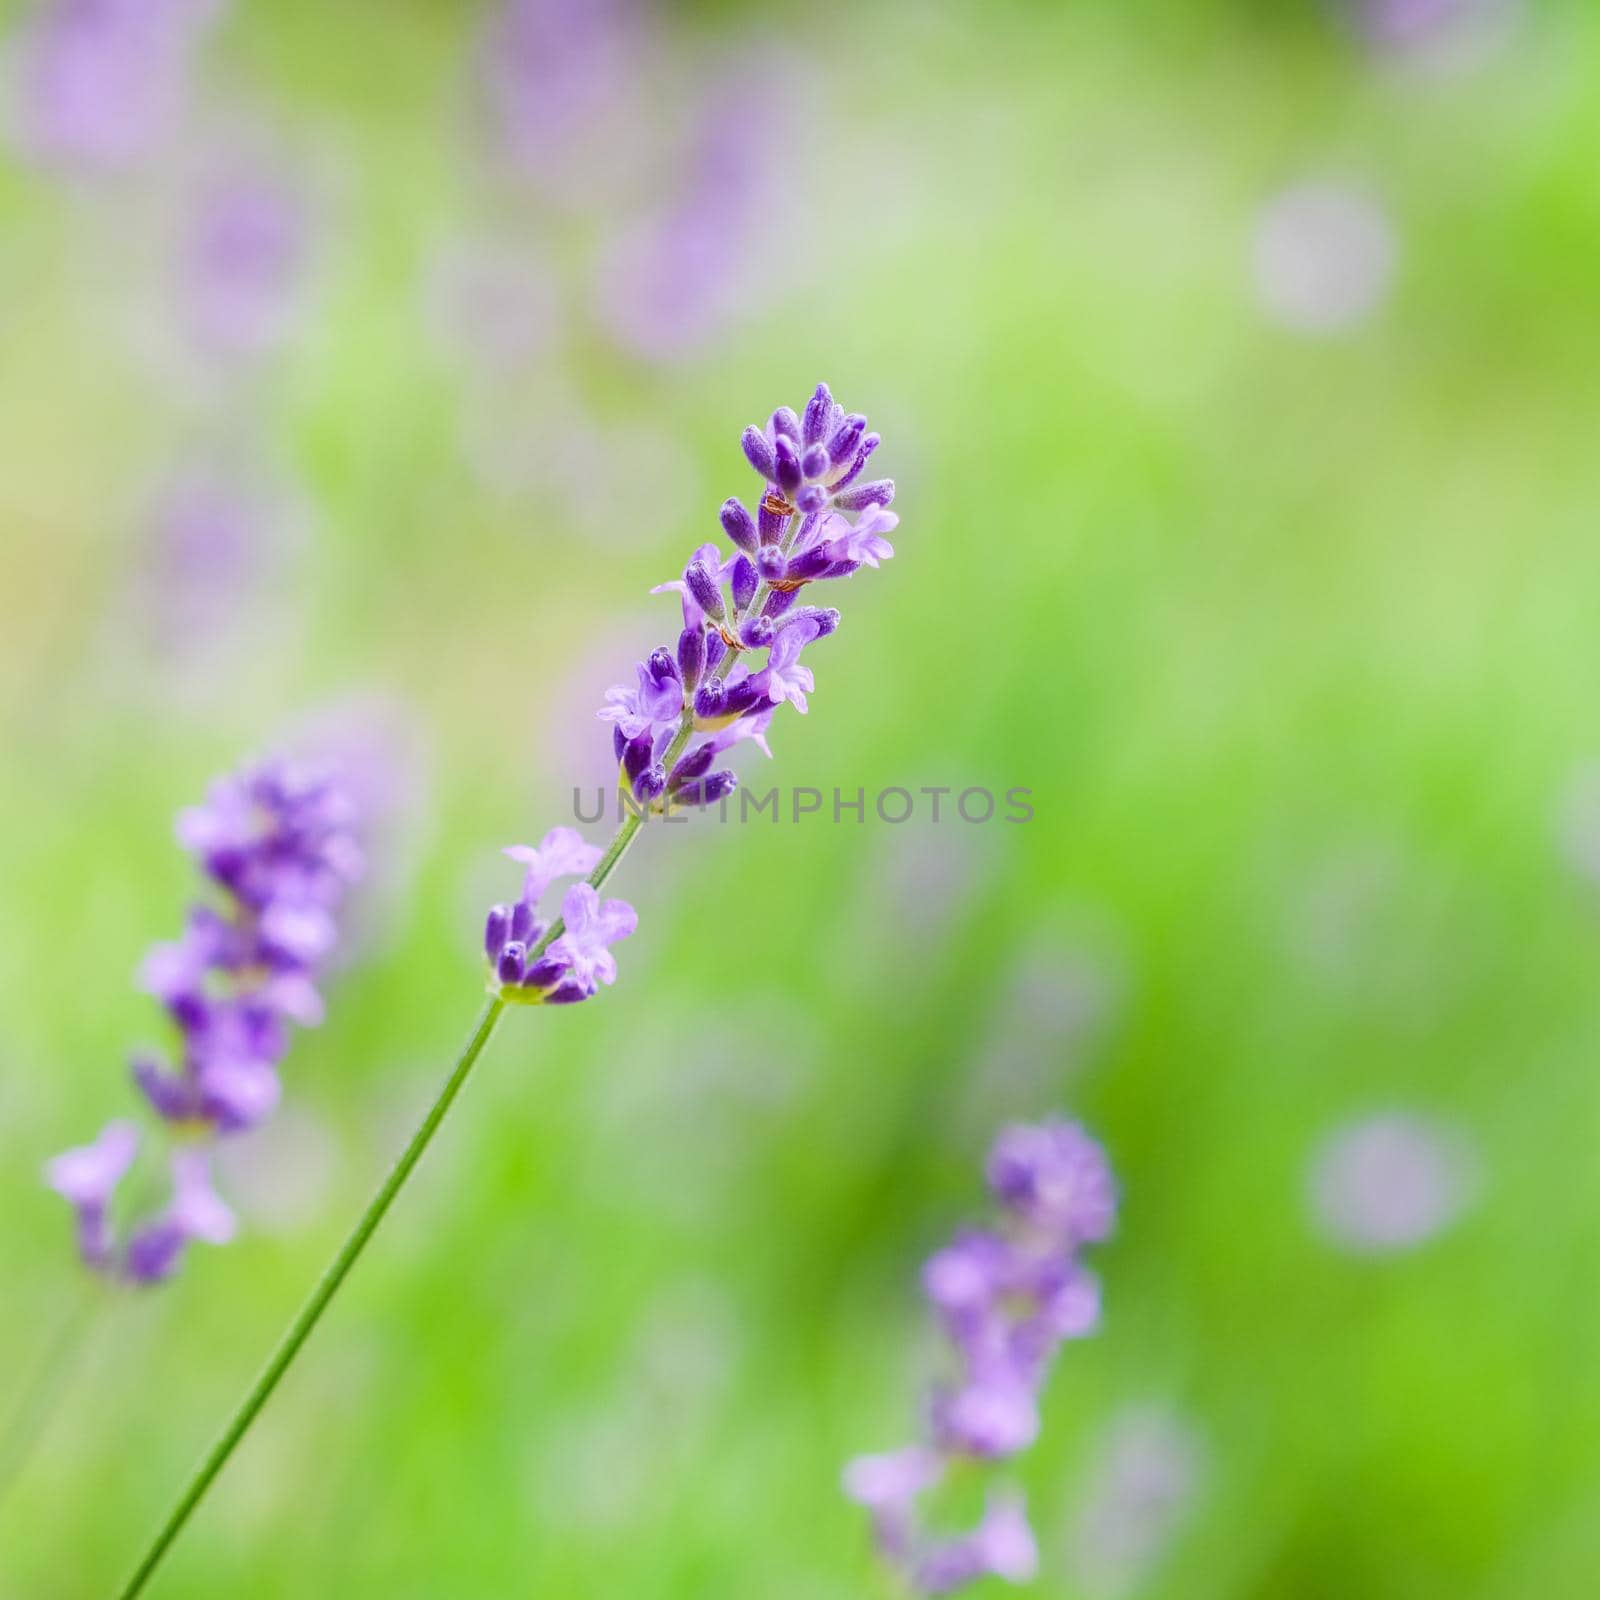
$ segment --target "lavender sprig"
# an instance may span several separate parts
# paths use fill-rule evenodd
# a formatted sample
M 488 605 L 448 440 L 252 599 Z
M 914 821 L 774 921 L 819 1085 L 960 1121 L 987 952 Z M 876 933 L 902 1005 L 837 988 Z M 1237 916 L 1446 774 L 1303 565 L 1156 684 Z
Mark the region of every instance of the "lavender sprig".
M 171 1277 L 190 1242 L 225 1243 L 235 1234 L 234 1216 L 210 1187 L 210 1144 L 248 1129 L 269 1115 L 279 1099 L 278 1066 L 289 1045 L 291 1025 L 316 1026 L 323 1014 L 314 978 L 339 936 L 334 913 L 363 866 L 350 803 L 340 786 L 325 776 L 269 760 L 217 781 L 203 804 L 180 813 L 176 831 L 217 896 L 192 906 L 180 939 L 153 947 L 142 968 L 142 985 L 161 1001 L 176 1034 L 175 1062 L 151 1051 L 134 1055 L 131 1072 L 148 1105 L 172 1133 L 170 1202 L 119 1239 L 112 1223 L 113 1195 L 139 1152 L 141 1131 L 129 1120 L 110 1123 L 92 1144 L 65 1152 L 47 1164 L 45 1180 L 74 1207 L 79 1255 L 96 1272 L 145 1285 Z
M 1037 1570 L 1037 1553 L 1022 1497 L 1009 1489 L 992 1493 L 977 1527 L 955 1538 L 937 1538 L 924 1531 L 916 1505 L 958 1462 L 992 1463 L 1015 1455 L 1033 1442 L 1039 1430 L 1039 1395 L 1061 1343 L 1093 1332 L 1099 1321 L 1099 1285 L 1077 1260 L 1080 1246 L 1106 1238 L 1114 1221 L 1116 1198 L 1109 1166 L 1101 1148 L 1075 1123 L 1010 1126 L 999 1135 L 988 1160 L 987 1181 L 1005 1216 L 1000 1229 L 966 1231 L 925 1263 L 922 1285 L 951 1349 L 953 1373 L 930 1395 L 926 1440 L 895 1452 L 858 1458 L 845 1469 L 844 1492 L 868 1510 L 879 1555 L 914 1594 L 944 1595 L 988 1575 L 1024 1582 Z
M 599 893 L 649 816 L 677 805 L 706 805 L 731 792 L 735 774 L 714 764 L 729 747 L 748 738 L 765 750 L 765 731 L 776 708 L 786 700 L 804 713 L 815 679 L 800 652 L 837 628 L 839 612 L 797 603 L 805 586 L 843 578 L 894 554 L 884 535 L 895 526 L 893 481 L 858 482 L 879 440 L 859 414 L 845 414 L 822 383 L 800 414 L 781 407 L 765 427 L 745 430 L 743 452 L 765 480 L 755 515 L 733 498 L 721 507 L 720 524 L 737 553 L 726 555 L 715 542 L 699 547 L 680 578 L 660 587 L 682 594 L 683 626 L 674 649 L 659 648 L 638 668 L 635 683 L 609 690 L 601 718 L 612 721 L 620 782 L 636 803 L 602 851 L 567 829 L 552 830 L 537 847 L 514 846 L 507 852 L 527 868 L 520 899 L 491 908 L 484 928 L 490 999 L 442 1088 L 394 1165 L 167 1517 L 120 1597 L 133 1600 L 147 1584 L 304 1345 L 431 1142 L 510 1004 L 567 1004 L 588 999 L 617 976 L 609 946 L 635 931 L 636 915 L 625 901 L 599 899 Z M 561 915 L 543 926 L 537 903 L 556 880 L 588 872 L 583 881 L 565 890 Z

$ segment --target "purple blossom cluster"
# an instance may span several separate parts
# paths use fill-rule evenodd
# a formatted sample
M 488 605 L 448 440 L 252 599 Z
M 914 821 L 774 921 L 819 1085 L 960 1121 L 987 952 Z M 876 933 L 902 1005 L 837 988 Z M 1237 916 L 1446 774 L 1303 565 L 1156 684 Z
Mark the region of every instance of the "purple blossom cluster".
M 787 701 L 805 713 L 815 676 L 801 658 L 804 648 L 837 629 L 839 611 L 798 602 L 808 584 L 844 577 L 893 556 L 885 533 L 895 526 L 892 480 L 861 481 L 878 440 L 861 414 L 847 414 L 821 383 L 801 413 L 781 407 L 764 428 L 745 429 L 743 451 L 764 481 L 755 513 L 736 497 L 723 503 L 719 519 L 733 550 L 710 541 L 696 549 L 682 575 L 651 591 L 680 593 L 683 625 L 674 647 L 660 646 L 636 667 L 634 681 L 607 689 L 600 719 L 611 723 L 620 784 L 640 819 L 651 812 L 716 803 L 735 790 L 737 775 L 718 761 L 732 747 L 748 739 L 770 756 L 765 734 L 777 707 Z M 539 918 L 539 900 L 558 878 L 584 876 L 599 866 L 603 855 L 570 828 L 556 828 L 536 847 L 516 846 L 505 852 L 527 868 L 518 902 L 491 907 L 484 929 L 491 993 L 517 1003 L 573 1003 L 589 998 L 617 976 L 610 946 L 635 931 L 637 916 L 624 900 L 601 900 L 594 885 L 584 881 L 565 890 L 559 930 Z
M 110 1216 L 116 1188 L 138 1154 L 140 1133 L 132 1122 L 113 1121 L 93 1144 L 66 1152 L 47 1165 L 46 1179 L 75 1209 L 80 1255 L 94 1269 L 146 1284 L 171 1276 L 191 1240 L 221 1243 L 233 1235 L 233 1215 L 210 1187 L 210 1141 L 248 1129 L 270 1114 L 280 1097 L 278 1066 L 289 1045 L 291 1025 L 315 1026 L 324 1014 L 315 979 L 339 936 L 335 913 L 363 867 L 349 799 L 334 780 L 278 760 L 244 768 L 214 784 L 203 804 L 180 813 L 176 834 L 216 892 L 215 899 L 191 906 L 181 938 L 152 948 L 142 968 L 141 984 L 161 1002 L 178 1035 L 173 1060 L 145 1051 L 133 1057 L 132 1073 L 149 1106 L 174 1134 L 170 1203 L 119 1240 Z
M 635 681 L 611 687 L 599 717 L 611 723 L 622 786 L 635 802 L 656 808 L 713 804 L 735 790 L 736 774 L 717 762 L 730 748 L 749 738 L 770 756 L 765 736 L 776 707 L 788 701 L 804 714 L 815 679 L 801 652 L 836 629 L 841 615 L 834 609 L 802 603 L 802 592 L 813 583 L 841 579 L 894 555 L 885 534 L 896 526 L 893 480 L 863 481 L 864 469 L 880 441 L 861 413 L 846 414 L 821 383 L 801 413 L 781 407 L 764 427 L 749 426 L 742 437 L 743 452 L 764 482 L 754 513 L 736 496 L 725 501 L 718 516 L 732 551 L 713 541 L 698 546 L 681 575 L 651 592 L 677 591 L 681 596 L 683 627 L 674 647 L 658 647 L 636 669 Z
M 1005 1219 L 997 1229 L 963 1231 L 924 1266 L 923 1287 L 952 1353 L 951 1373 L 932 1390 L 924 1440 L 901 1450 L 856 1459 L 845 1471 L 844 1491 L 869 1511 L 878 1552 L 916 1594 L 946 1594 L 988 1575 L 1024 1582 L 1036 1573 L 1037 1553 L 1022 1499 L 1008 1490 L 992 1494 L 977 1527 L 952 1539 L 927 1534 L 916 1505 L 959 1461 L 989 1463 L 1015 1455 L 1033 1443 L 1040 1429 L 1039 1396 L 1061 1343 L 1094 1332 L 1101 1314 L 1098 1282 L 1079 1262 L 1080 1247 L 1106 1238 L 1114 1222 L 1117 1193 L 1102 1148 L 1077 1124 L 1053 1120 L 1003 1129 L 988 1158 L 987 1181 Z
M 140 159 L 173 129 L 188 90 L 193 61 L 207 32 L 227 8 L 223 0 L 50 0 L 20 40 L 15 99 L 19 141 L 36 157 L 80 169 L 103 170 L 125 167 Z

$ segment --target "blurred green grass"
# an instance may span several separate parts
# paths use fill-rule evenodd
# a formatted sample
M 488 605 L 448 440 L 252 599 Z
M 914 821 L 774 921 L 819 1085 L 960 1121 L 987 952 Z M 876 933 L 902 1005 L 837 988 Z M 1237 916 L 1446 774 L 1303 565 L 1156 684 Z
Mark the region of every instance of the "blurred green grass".
M 1137 1592 L 1154 1596 L 1584 1597 L 1600 1564 L 1595 901 L 1559 855 L 1554 817 L 1572 773 L 1598 748 L 1594 408 L 1598 27 L 1586 8 L 1532 11 L 1506 54 L 1460 78 L 1422 79 L 1376 65 L 1306 9 L 892 6 L 837 14 L 809 165 L 828 176 L 820 234 L 770 311 L 677 371 L 638 370 L 573 334 L 556 384 L 615 427 L 665 426 L 700 484 L 699 507 L 669 514 L 619 460 L 626 529 L 575 535 L 553 508 L 486 495 L 461 460 L 458 389 L 418 329 L 416 282 L 427 244 L 471 213 L 452 127 L 466 11 L 245 7 L 221 39 L 222 81 L 250 81 L 325 139 L 349 188 L 319 320 L 288 356 L 263 408 L 318 507 L 298 652 L 244 663 L 220 711 L 171 714 L 102 643 L 126 564 L 129 494 L 184 431 L 83 300 L 82 251 L 104 222 L 37 176 L 0 167 L 2 541 L 0 1115 L 6 1280 L 0 1370 L 27 1374 L 77 1290 L 58 1202 L 37 1183 L 39 1161 L 128 1107 L 120 1062 L 153 1021 L 125 978 L 189 892 L 170 816 L 298 712 L 355 684 L 413 705 L 436 753 L 427 848 L 386 954 L 339 980 L 327 1026 L 294 1049 L 288 1098 L 328 1127 L 340 1159 L 314 1221 L 201 1256 L 171 1289 L 120 1308 L 0 1519 L 0 1594 L 42 1600 L 108 1592 L 362 1201 L 473 1015 L 475 925 L 497 846 L 567 819 L 570 762 L 546 731 L 575 659 L 611 637 L 745 482 L 737 428 L 823 377 L 883 429 L 903 520 L 894 563 L 851 584 L 808 717 L 779 725 L 772 779 L 786 784 L 1030 786 L 1038 815 L 1028 827 L 752 826 L 688 844 L 648 837 L 618 880 L 642 910 L 617 989 L 569 1016 L 514 1017 L 369 1259 L 169 1565 L 161 1595 L 765 1595 L 810 1600 L 867 1592 L 863 1529 L 836 1489 L 843 1458 L 902 1439 L 916 1420 L 917 1259 L 979 1206 L 980 1152 L 1002 1117 L 1063 1107 L 1105 1138 L 1126 1191 L 1123 1229 L 1101 1255 L 1108 1319 L 1057 1371 L 1041 1444 L 1021 1463 L 1046 1549 L 1040 1593 L 1074 1595 L 1066 1543 L 1102 1430 L 1129 1404 L 1169 1405 L 1203 1441 L 1205 1470 L 1176 1544 Z M 1478 1142 L 1483 1195 L 1447 1235 L 1392 1263 L 1341 1258 L 1315 1235 L 1303 1202 L 1305 1161 L 1335 1122 L 1394 1103 L 1441 1113 Z M 1393 298 L 1353 336 L 1310 342 L 1264 325 L 1250 298 L 1249 243 L 1259 205 L 1287 181 L 1332 170 L 1378 191 L 1401 241 Z M 1026 951 L 1063 933 L 1122 975 L 1115 1014 L 1083 1052 L 1041 1038 L 1034 1077 L 991 1093 L 983 1071 Z M 1327 960 L 1306 952 L 1314 886 L 1374 852 L 1392 865 Z M 731 22 L 715 12 L 678 19 L 685 57 Z

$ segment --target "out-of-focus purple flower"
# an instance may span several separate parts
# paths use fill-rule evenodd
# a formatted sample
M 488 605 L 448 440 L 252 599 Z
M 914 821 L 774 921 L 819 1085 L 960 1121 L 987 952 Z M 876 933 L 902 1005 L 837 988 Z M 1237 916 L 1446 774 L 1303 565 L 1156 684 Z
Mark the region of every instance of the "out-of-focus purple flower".
M 711 80 L 685 182 L 660 207 L 619 234 L 608 246 L 596 276 L 596 303 L 600 320 L 617 343 L 647 362 L 669 362 L 704 343 L 742 311 L 750 285 L 762 280 L 757 252 L 766 245 L 771 231 L 763 226 L 763 204 L 771 183 L 784 181 L 776 156 L 786 145 L 781 116 L 775 124 L 771 60 L 762 59 L 758 90 L 747 72 Z
M 976 1529 L 958 1538 L 933 1544 L 917 1559 L 910 1578 L 915 1591 L 928 1595 L 945 1595 L 989 1575 L 1014 1583 L 1028 1583 L 1038 1572 L 1038 1550 L 1021 1494 L 1003 1493 L 992 1496 Z
M 1334 182 L 1308 182 L 1286 190 L 1268 203 L 1257 224 L 1254 252 L 1255 285 L 1262 309 L 1272 320 L 1293 331 L 1311 335 L 1336 335 L 1358 326 L 1374 312 L 1390 290 L 1398 253 L 1393 228 L 1379 201 L 1358 188 Z
M 114 1245 L 109 1215 L 114 1190 L 134 1160 L 139 1146 L 139 1130 L 129 1121 L 113 1121 L 92 1144 L 68 1150 L 52 1159 L 45 1167 L 45 1181 L 75 1209 L 79 1252 L 86 1264 L 100 1269 L 108 1263 Z
M 167 1211 L 136 1229 L 128 1243 L 125 1271 L 134 1282 L 155 1283 L 170 1277 L 180 1264 L 184 1248 L 193 1240 L 219 1245 L 229 1242 L 236 1233 L 236 1220 L 230 1208 L 217 1196 L 211 1182 L 209 1152 L 198 1148 L 175 1151 L 171 1161 L 172 1192 Z
M 224 0 L 50 0 L 21 38 L 15 71 L 13 136 L 24 151 L 38 160 L 91 171 L 113 170 L 134 165 L 173 132 L 186 100 L 195 56 L 209 28 L 225 9 Z
M 1117 1600 L 1142 1590 L 1195 1498 L 1204 1465 L 1204 1453 L 1191 1428 L 1180 1418 L 1159 1407 L 1139 1406 L 1115 1417 L 1097 1451 L 1069 1539 L 1067 1557 L 1077 1584 L 1095 1600 Z
M 1076 1124 L 1052 1121 L 1034 1125 L 1018 1124 L 1004 1129 L 988 1157 L 987 1180 L 996 1198 L 1019 1219 L 1068 1245 L 1105 1239 L 1115 1216 L 1116 1192 L 1110 1169 L 1102 1148 Z
M 502 149 L 516 167 L 557 180 L 598 133 L 609 113 L 629 99 L 637 56 L 643 45 L 642 13 L 636 0 L 505 0 L 490 20 L 480 44 L 479 60 L 484 102 Z
M 1310 1200 L 1317 1223 L 1333 1242 L 1356 1254 L 1379 1255 L 1405 1251 L 1426 1242 L 1454 1221 L 1469 1202 L 1475 1189 L 1477 1163 L 1465 1138 L 1419 1115 L 1394 1111 L 1351 1124 L 1329 1136 L 1314 1156 L 1309 1175 Z
M 1475 65 L 1490 55 L 1511 36 L 1522 9 L 1521 0 L 1340 0 L 1340 8 L 1371 45 L 1395 59 L 1427 69 L 1447 70 Z
M 151 653 L 172 667 L 176 688 L 186 695 L 212 693 L 224 674 L 202 670 L 226 649 L 232 657 L 244 639 L 251 653 L 270 658 L 269 637 L 282 615 L 300 542 L 300 520 L 288 494 L 259 482 L 255 473 L 230 463 L 196 462 L 175 471 L 159 489 L 140 521 L 136 568 L 131 577 L 129 603 L 135 628 Z
M 869 1509 L 878 1553 L 916 1594 L 945 1594 L 987 1575 L 1025 1582 L 1037 1568 L 1037 1552 L 1020 1498 L 995 1494 L 977 1528 L 956 1538 L 935 1538 L 922 1529 L 914 1501 L 942 1478 L 946 1463 L 956 1458 L 992 1462 L 1028 1448 L 1039 1432 L 1039 1394 L 1060 1343 L 1093 1331 L 1099 1320 L 1098 1284 L 1077 1259 L 1078 1246 L 1108 1235 L 1116 1201 L 1104 1152 L 1076 1125 L 1052 1120 L 1038 1126 L 1010 1126 L 997 1138 L 988 1162 L 989 1184 L 1006 1210 L 1001 1230 L 968 1230 L 928 1259 L 922 1285 L 953 1351 L 954 1374 L 935 1387 L 928 1410 L 929 1442 L 890 1454 L 859 1458 L 845 1472 L 845 1492 Z
M 225 354 L 255 354 L 280 343 L 292 331 L 303 288 L 309 251 L 310 219 L 305 199 L 282 178 L 264 171 L 229 167 L 210 175 L 198 192 L 181 244 L 177 288 L 181 311 L 201 346 Z
M 246 767 L 213 785 L 204 803 L 181 812 L 175 831 L 217 893 L 214 902 L 193 905 L 180 939 L 153 947 L 141 968 L 141 984 L 164 1005 L 180 1043 L 171 1063 L 151 1051 L 133 1057 L 132 1074 L 150 1107 L 161 1120 L 226 1135 L 249 1128 L 269 1114 L 279 1099 L 278 1063 L 289 1045 L 291 1025 L 314 1026 L 322 1010 L 314 979 L 335 945 L 339 904 L 363 867 L 348 797 L 330 778 L 277 760 Z M 174 1158 L 174 1197 L 167 1212 L 133 1230 L 119 1264 L 113 1239 L 98 1234 L 83 1253 L 91 1265 L 150 1283 L 168 1276 L 191 1237 L 220 1243 L 233 1224 L 209 1188 L 209 1156 L 191 1149 Z M 52 1184 L 82 1167 L 64 1157 L 51 1171 Z M 126 1135 L 118 1135 L 111 1147 L 113 1157 L 125 1149 Z

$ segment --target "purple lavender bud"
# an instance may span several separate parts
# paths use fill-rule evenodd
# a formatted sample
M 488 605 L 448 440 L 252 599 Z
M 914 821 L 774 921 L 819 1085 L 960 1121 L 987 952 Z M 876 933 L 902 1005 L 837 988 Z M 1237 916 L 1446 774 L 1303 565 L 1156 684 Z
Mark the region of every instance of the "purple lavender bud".
M 870 457 L 881 441 L 880 436 L 875 433 L 868 433 L 862 439 L 855 458 L 846 472 L 831 485 L 836 493 L 854 482 L 860 475 Z
M 767 702 L 764 687 L 757 677 L 745 678 L 727 690 L 721 714 L 725 716 L 740 715 Z
M 627 743 L 623 758 L 623 770 L 630 785 L 636 782 L 639 777 L 650 764 L 653 750 L 653 740 L 651 731 L 647 729 Z
M 781 627 L 786 628 L 794 624 L 807 623 L 815 624 L 813 638 L 823 637 L 836 631 L 842 616 L 837 609 L 812 606 L 800 606 L 782 619 Z
M 684 572 L 684 580 L 694 601 L 707 616 L 719 621 L 725 617 L 724 603 L 718 585 L 703 563 L 697 560 L 691 562 Z
M 705 637 L 702 627 L 684 629 L 678 642 L 678 663 L 680 676 L 686 690 L 692 692 L 699 682 L 705 663 Z M 617 756 L 620 761 L 620 745 Z
M 627 743 L 627 739 L 621 728 L 620 722 L 614 722 L 612 726 L 614 756 L 618 763 L 622 760 Z
M 163 1282 L 173 1275 L 181 1259 L 186 1241 L 185 1235 L 175 1223 L 169 1220 L 161 1220 L 138 1229 L 128 1242 L 124 1268 L 127 1278 L 132 1282 L 147 1286 Z
M 827 451 L 830 467 L 836 467 L 851 456 L 858 449 L 866 424 L 866 417 L 857 413 L 848 417 L 828 442 Z
M 796 588 L 775 590 L 769 595 L 762 609 L 762 614 L 769 619 L 775 620 L 781 617 L 793 607 L 799 598 L 800 590 Z
M 1044 1124 L 1008 1126 L 997 1138 L 987 1164 L 988 1182 L 997 1199 L 1019 1218 L 1040 1229 L 1074 1243 L 1103 1240 L 1109 1233 L 1115 1216 L 1116 1190 L 1104 1151 L 1079 1125 L 1050 1120 Z
M 705 674 L 714 671 L 727 652 L 727 645 L 720 632 L 712 631 L 706 635 Z
M 528 945 L 535 941 L 538 936 L 538 921 L 533 904 L 526 900 L 520 900 L 513 908 L 508 935 L 509 939 Z
M 752 424 L 745 429 L 741 438 L 741 445 L 749 463 L 765 480 L 772 481 L 775 474 L 775 457 L 772 445 L 763 431 Z
M 746 610 L 753 598 L 758 582 L 755 566 L 746 555 L 740 555 L 734 562 L 731 574 L 731 589 L 735 612 Z
M 528 966 L 522 980 L 522 987 L 545 989 L 551 988 L 563 978 L 567 970 L 567 963 L 560 958 L 552 957 L 547 954 Z
M 742 644 L 747 648 L 763 648 L 770 644 L 773 636 L 774 628 L 770 619 L 763 617 L 754 617 L 746 620 L 740 627 L 739 636 Z
M 834 559 L 825 546 L 815 546 L 788 560 L 785 576 L 786 580 L 792 582 L 812 581 L 825 575 L 834 564 Z
M 764 497 L 758 509 L 758 532 L 761 545 L 775 545 L 781 542 L 790 520 L 790 512 L 773 503 L 771 497 Z
M 186 1121 L 197 1115 L 198 1105 L 193 1084 L 177 1073 L 168 1070 L 157 1058 L 141 1054 L 133 1057 L 130 1064 L 133 1078 L 154 1112 L 164 1120 L 176 1122 Z
M 671 652 L 661 646 L 652 651 L 647 660 L 646 665 L 652 679 L 658 686 L 679 681 L 679 673 L 677 664 Z
M 709 770 L 716 753 L 714 746 L 708 742 L 682 758 L 673 769 L 668 786 L 675 791 L 685 783 L 700 778 Z
M 753 553 L 757 548 L 759 540 L 755 519 L 738 498 L 731 497 L 721 506 L 720 519 L 724 531 L 730 540 L 740 549 Z
M 696 694 L 695 705 L 695 713 L 698 718 L 709 720 L 715 719 L 723 715 L 727 693 L 726 686 L 722 680 L 712 678 L 703 683 Z
M 756 569 L 759 577 L 763 582 L 772 583 L 783 578 L 786 566 L 786 561 L 781 551 L 774 546 L 762 546 L 756 556 Z
M 826 508 L 828 504 L 828 491 L 818 484 L 811 484 L 800 489 L 795 496 L 796 507 L 803 513 L 813 514 Z
M 803 476 L 799 454 L 793 442 L 787 436 L 779 435 L 775 442 L 776 470 L 776 481 L 782 493 L 792 499 L 803 483 Z
M 737 777 L 731 770 L 723 769 L 703 778 L 685 783 L 676 793 L 676 798 L 680 804 L 698 806 L 716 804 L 737 788 Z
M 832 423 L 835 406 L 828 386 L 825 382 L 819 384 L 804 410 L 802 439 L 805 445 L 811 446 L 826 438 L 828 430 Z
M 829 470 L 830 464 L 827 448 L 821 443 L 812 443 L 805 450 L 801 459 L 801 467 L 806 479 L 813 480 L 821 478 Z
M 658 763 L 650 766 L 634 780 L 633 791 L 635 798 L 646 805 L 657 799 L 667 789 L 667 776 L 663 766 Z
M 802 437 L 800 419 L 793 409 L 785 406 L 774 411 L 770 419 L 769 430 L 775 442 L 781 438 L 788 438 L 793 445 L 798 445 Z
M 484 940 L 485 953 L 491 962 L 497 960 L 510 934 L 512 910 L 506 904 L 497 904 L 491 907 L 486 920 Z
M 864 510 L 871 506 L 888 506 L 894 500 L 895 486 L 892 479 L 884 479 L 869 482 L 835 495 L 833 503 L 839 510 L 852 511 Z
M 526 947 L 518 941 L 508 941 L 503 947 L 496 962 L 496 973 L 501 984 L 512 985 L 520 983 L 523 977 L 526 954 Z
M 829 565 L 827 569 L 821 576 L 827 579 L 840 579 L 850 576 L 860 569 L 862 562 L 852 560 L 837 560 Z

